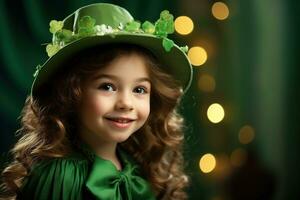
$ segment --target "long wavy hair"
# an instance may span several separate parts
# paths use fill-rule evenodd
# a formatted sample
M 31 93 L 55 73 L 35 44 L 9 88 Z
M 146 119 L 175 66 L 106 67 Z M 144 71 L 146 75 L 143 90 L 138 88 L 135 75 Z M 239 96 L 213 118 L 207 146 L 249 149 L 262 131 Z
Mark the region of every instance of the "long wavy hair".
M 75 107 L 78 106 L 81 98 L 82 82 L 87 78 L 94 74 L 99 68 L 107 65 L 119 56 L 124 56 L 132 54 L 136 54 L 144 58 L 145 63 L 148 68 L 151 81 L 150 114 L 145 124 L 134 134 L 126 141 L 120 144 L 125 150 L 131 154 L 140 165 L 144 174 L 150 183 L 158 199 L 186 199 L 187 196 L 184 190 L 188 183 L 188 179 L 184 172 L 182 149 L 184 136 L 182 131 L 183 125 L 183 119 L 176 110 L 182 94 L 182 90 L 179 84 L 167 73 L 163 71 L 157 59 L 148 50 L 134 45 L 124 44 L 112 45 L 92 48 L 81 53 L 65 63 L 64 70 L 60 71 L 39 89 L 34 96 L 28 96 L 21 114 L 21 127 L 17 132 L 19 139 L 12 150 L 13 160 L 2 172 L 2 189 L 5 193 L 7 197 L 15 198 L 22 185 L 23 179 L 29 175 L 32 165 L 45 159 L 64 157 L 73 151 L 72 144 L 76 139 L 76 122 L 78 119 Z

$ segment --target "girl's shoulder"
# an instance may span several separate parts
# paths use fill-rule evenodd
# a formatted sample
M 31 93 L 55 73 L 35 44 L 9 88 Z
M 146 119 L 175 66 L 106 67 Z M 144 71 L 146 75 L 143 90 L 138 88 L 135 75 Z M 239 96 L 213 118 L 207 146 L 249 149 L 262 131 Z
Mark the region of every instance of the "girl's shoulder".
M 36 174 L 43 173 L 46 171 L 53 171 L 51 170 L 60 171 L 66 171 L 66 173 L 73 173 L 72 169 L 75 170 L 80 170 L 80 172 L 84 172 L 88 166 L 89 162 L 93 160 L 93 156 L 92 152 L 82 146 L 71 146 L 72 151 L 66 155 L 62 157 L 43 159 L 35 163 L 31 168 L 31 172 L 29 172 L 33 175 Z
M 54 158 L 45 159 L 40 161 L 36 163 L 32 166 L 30 174 L 33 175 L 37 173 L 39 173 L 37 174 L 43 173 L 55 170 L 56 172 L 58 171 L 67 172 L 63 173 L 63 174 L 72 172 L 72 168 L 74 170 L 85 169 L 88 165 L 88 159 L 82 155 L 77 153 L 73 153 L 64 157 Z
M 75 197 L 70 199 L 76 199 L 81 198 L 74 196 L 81 193 L 82 187 L 86 178 L 88 174 L 88 167 L 89 161 L 83 156 L 79 154 L 72 154 L 66 157 L 58 158 L 54 158 L 41 161 L 32 166 L 29 176 L 25 178 L 22 186 L 20 195 L 21 199 L 49 199 L 50 195 L 52 199 L 61 199 L 61 195 L 62 195 L 68 198 L 73 196 Z M 72 194 L 75 190 L 77 194 Z

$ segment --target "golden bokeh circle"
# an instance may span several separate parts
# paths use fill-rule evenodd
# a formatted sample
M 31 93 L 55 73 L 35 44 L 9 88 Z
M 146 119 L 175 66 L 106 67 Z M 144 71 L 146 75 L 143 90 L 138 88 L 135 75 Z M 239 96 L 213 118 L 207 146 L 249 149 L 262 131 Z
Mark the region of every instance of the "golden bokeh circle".
M 194 24 L 192 20 L 187 16 L 180 16 L 175 19 L 175 24 L 174 24 L 176 32 L 177 32 L 182 35 L 186 35 L 191 33 L 192 32 L 194 28 Z

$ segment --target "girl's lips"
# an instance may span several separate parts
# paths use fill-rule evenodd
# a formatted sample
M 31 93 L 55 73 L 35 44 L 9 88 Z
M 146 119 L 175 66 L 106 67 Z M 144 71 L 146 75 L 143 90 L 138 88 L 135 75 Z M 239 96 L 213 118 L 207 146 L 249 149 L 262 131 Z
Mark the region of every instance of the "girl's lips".
M 134 121 L 134 120 L 130 118 L 116 117 L 108 117 L 105 119 L 111 120 L 109 121 L 114 121 L 120 123 L 127 123 L 133 121 Z
M 129 118 L 106 118 L 110 123 L 111 124 L 115 127 L 120 128 L 127 128 L 131 125 L 134 120 Z

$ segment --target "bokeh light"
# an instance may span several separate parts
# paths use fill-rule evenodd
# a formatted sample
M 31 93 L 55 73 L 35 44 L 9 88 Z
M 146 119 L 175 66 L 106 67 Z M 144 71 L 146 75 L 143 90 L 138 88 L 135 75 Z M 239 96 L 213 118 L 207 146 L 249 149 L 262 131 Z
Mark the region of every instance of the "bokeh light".
M 213 123 L 218 123 L 223 120 L 224 116 L 225 116 L 225 112 L 223 108 L 220 104 L 216 103 L 210 105 L 207 111 L 207 116 L 209 120 Z
M 229 175 L 231 171 L 231 167 L 230 158 L 227 154 L 223 153 L 216 155 L 216 160 L 217 164 L 215 170 L 214 169 L 214 173 L 218 179 L 223 179 Z
M 239 135 L 238 135 L 240 143 L 244 144 L 248 144 L 248 143 L 252 142 L 255 136 L 255 132 L 253 128 L 251 126 L 247 125 L 246 125 L 242 127 L 239 132 Z
M 210 76 L 212 75 L 206 74 L 201 74 L 199 77 L 198 82 L 198 86 L 201 91 L 206 92 L 213 92 L 215 89 L 216 84 L 215 81 L 214 77 Z
M 197 66 L 203 65 L 206 62 L 207 58 L 207 53 L 205 49 L 201 47 L 197 46 L 190 48 L 188 52 L 188 56 L 190 61 L 191 61 L 192 65 Z
M 247 158 L 247 154 L 246 150 L 242 149 L 243 148 L 239 148 L 235 150 L 231 153 L 230 159 L 230 163 L 231 161 L 232 166 L 239 167 L 241 166 L 246 162 Z
M 192 32 L 194 27 L 193 21 L 187 16 L 180 16 L 176 18 L 175 23 L 175 28 L 176 32 L 177 32 L 182 35 L 186 35 Z
M 209 153 L 208 153 L 204 155 L 203 155 L 200 160 L 199 162 L 199 166 L 202 172 L 205 173 L 211 173 L 209 172 L 213 171 L 216 166 L 216 161 L 215 156 Z
M 225 20 L 229 15 L 229 11 L 228 7 L 225 3 L 221 2 L 215 2 L 213 5 L 211 11 L 212 9 L 212 14 L 216 19 L 221 20 Z

